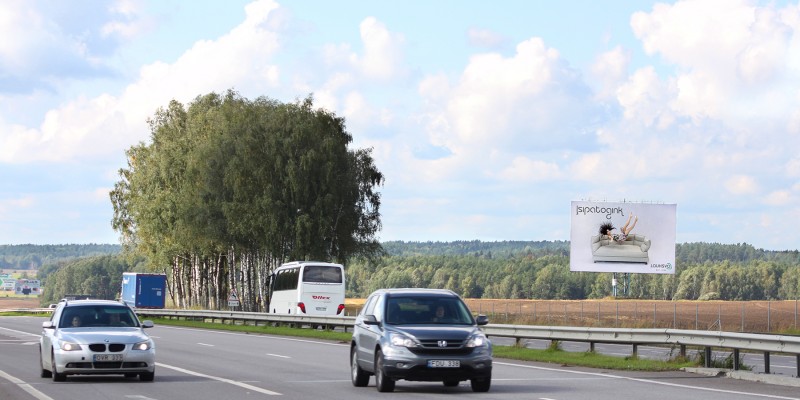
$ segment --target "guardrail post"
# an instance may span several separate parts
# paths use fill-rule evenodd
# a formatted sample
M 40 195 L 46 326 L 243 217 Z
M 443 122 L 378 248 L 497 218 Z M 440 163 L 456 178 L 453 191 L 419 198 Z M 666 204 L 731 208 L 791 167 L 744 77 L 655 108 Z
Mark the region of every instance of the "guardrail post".
M 639 357 L 638 356 L 638 344 L 633 344 L 632 347 L 632 356 L 635 358 Z
M 686 345 L 682 344 L 681 343 L 679 353 L 680 351 L 680 357 L 685 359 L 686 357 Z
M 799 377 L 800 377 L 800 354 L 797 354 L 796 357 L 796 376 Z
M 711 361 L 712 353 L 712 348 L 708 346 L 707 345 L 704 349 L 705 367 L 707 368 L 711 368 L 712 364 L 712 359 Z
M 765 352 L 764 355 L 764 362 L 765 366 L 764 369 L 766 374 L 769 374 L 770 372 L 770 354 L 769 352 Z
M 734 371 L 738 371 L 740 368 L 740 364 L 739 360 L 740 354 L 740 350 L 738 349 L 733 349 L 733 367 Z
M 589 345 L 589 351 L 593 353 L 595 352 L 595 342 L 590 342 Z M 800 368 L 800 355 L 798 355 L 798 368 Z

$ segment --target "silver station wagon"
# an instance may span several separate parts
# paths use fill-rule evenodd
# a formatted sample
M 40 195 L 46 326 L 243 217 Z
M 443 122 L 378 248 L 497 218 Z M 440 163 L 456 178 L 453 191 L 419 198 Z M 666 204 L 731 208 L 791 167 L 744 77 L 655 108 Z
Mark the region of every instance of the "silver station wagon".
M 370 375 L 374 375 L 378 392 L 393 392 L 397 380 L 422 381 L 441 381 L 447 387 L 458 386 L 461 381 L 469 380 L 474 392 L 487 392 L 491 385 L 492 357 L 492 345 L 478 326 L 488 324 L 487 316 L 480 315 L 475 319 L 461 298 L 452 291 L 432 289 L 382 289 L 371 294 L 355 321 L 350 354 L 351 376 L 353 385 L 359 387 L 368 386 Z
M 140 322 L 131 308 L 124 303 L 108 300 L 62 300 L 57 306 L 50 319 L 42 324 L 43 329 L 39 346 L 41 374 L 43 378 L 51 377 L 55 381 L 64 381 L 68 375 L 89 374 L 122 374 L 128 377 L 138 377 L 143 381 L 153 381 L 155 374 L 155 343 L 143 329 L 152 327 L 153 323 L 148 320 Z

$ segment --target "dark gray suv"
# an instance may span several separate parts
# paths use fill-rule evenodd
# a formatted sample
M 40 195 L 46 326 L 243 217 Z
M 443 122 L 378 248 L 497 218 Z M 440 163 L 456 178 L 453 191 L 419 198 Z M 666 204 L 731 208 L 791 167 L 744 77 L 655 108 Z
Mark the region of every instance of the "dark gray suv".
M 433 289 L 383 289 L 371 293 L 355 322 L 350 354 L 351 375 L 353 386 L 368 386 L 370 375 L 374 375 L 378 392 L 393 392 L 396 380 L 423 381 L 441 381 L 446 386 L 458 386 L 460 381 L 470 380 L 473 392 L 487 392 L 491 387 L 492 344 L 477 326 L 489 323 L 487 317 L 481 314 L 475 319 L 462 299 L 452 291 Z

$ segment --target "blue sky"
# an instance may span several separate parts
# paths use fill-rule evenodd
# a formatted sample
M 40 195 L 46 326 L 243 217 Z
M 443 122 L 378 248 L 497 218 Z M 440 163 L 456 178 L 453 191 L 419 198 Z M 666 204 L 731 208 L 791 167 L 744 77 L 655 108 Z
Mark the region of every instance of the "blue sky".
M 233 89 L 250 99 L 261 95 L 287 102 L 312 94 L 317 105 L 345 117 L 356 148 L 373 147 L 376 164 L 384 174 L 381 240 L 569 240 L 571 200 L 635 201 L 677 204 L 677 242 L 749 243 L 764 249 L 800 249 L 800 62 L 800 5 L 785 1 L 560 1 L 408 1 L 391 3 L 370 1 L 56 1 L 6 0 L 0 3 L 0 32 L 5 39 L 0 44 L 0 244 L 116 243 L 118 236 L 111 228 L 112 209 L 108 194 L 125 164 L 124 150 L 150 138 L 146 120 L 173 99 L 187 104 L 199 95 Z

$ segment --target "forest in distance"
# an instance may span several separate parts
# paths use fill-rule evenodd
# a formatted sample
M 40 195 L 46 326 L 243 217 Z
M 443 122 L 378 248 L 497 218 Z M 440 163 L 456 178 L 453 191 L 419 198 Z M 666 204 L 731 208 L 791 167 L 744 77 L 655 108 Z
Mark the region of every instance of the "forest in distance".
M 524 299 L 581 299 L 604 298 L 612 295 L 611 273 L 569 272 L 569 241 L 515 241 L 485 242 L 481 241 L 419 242 L 390 241 L 382 243 L 385 254 L 370 260 L 354 259 L 347 263 L 347 297 L 364 298 L 374 289 L 386 287 L 425 287 L 450 289 L 467 298 Z M 800 253 L 796 251 L 774 251 L 757 249 L 747 244 L 687 243 L 676 245 L 676 273 L 672 275 L 650 274 L 630 274 L 627 281 L 627 298 L 661 300 L 792 300 L 800 298 Z M 53 262 L 38 266 L 37 278 L 41 279 L 45 288 L 44 303 L 57 299 L 60 293 L 90 293 L 111 298 L 118 291 L 121 273 L 127 271 L 146 272 L 142 258 L 132 259 L 122 254 L 119 245 L 72 245 L 50 246 L 28 245 L 2 245 L 0 249 L 0 259 L 6 269 L 25 259 L 25 266 L 36 267 L 34 260 L 49 260 Z

